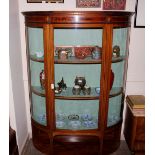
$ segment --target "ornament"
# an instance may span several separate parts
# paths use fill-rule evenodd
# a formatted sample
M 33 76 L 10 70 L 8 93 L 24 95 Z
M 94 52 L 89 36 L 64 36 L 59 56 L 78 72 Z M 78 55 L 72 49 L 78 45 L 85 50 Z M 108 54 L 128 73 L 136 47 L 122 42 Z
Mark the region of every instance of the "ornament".
M 43 69 L 40 73 L 40 80 L 41 88 L 44 89 L 45 89 L 45 74 Z

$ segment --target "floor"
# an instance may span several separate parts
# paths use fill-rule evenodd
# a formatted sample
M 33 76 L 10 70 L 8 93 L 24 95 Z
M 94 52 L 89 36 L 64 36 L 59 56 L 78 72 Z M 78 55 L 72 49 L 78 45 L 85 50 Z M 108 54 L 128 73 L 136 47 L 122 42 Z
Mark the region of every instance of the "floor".
M 33 145 L 32 140 L 30 140 L 26 145 L 24 150 L 22 154 L 23 155 L 44 155 L 44 154 L 38 151 Z M 118 150 L 115 152 L 109 155 L 131 155 L 129 151 L 128 147 L 125 141 L 122 141 L 120 146 Z

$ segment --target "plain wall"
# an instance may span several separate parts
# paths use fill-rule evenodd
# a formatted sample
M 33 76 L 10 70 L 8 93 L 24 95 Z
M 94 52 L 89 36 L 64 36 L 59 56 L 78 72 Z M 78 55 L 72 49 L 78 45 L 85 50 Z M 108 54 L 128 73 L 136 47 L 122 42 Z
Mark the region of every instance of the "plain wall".
M 10 31 L 9 38 L 9 48 L 10 68 L 9 66 L 10 72 L 10 76 L 9 83 L 10 81 L 9 96 L 10 98 L 9 103 L 10 109 L 9 107 L 10 113 L 9 111 L 10 119 L 10 124 L 12 128 L 16 130 L 16 134 L 17 142 L 19 149 L 19 151 L 20 155 L 28 135 L 27 118 L 26 114 L 26 110 L 25 105 L 26 105 L 25 100 L 25 95 L 23 79 L 23 75 L 21 51 L 20 33 L 19 30 L 20 30 L 19 25 L 19 17 L 18 2 L 17 0 L 15 1 L 10 0 L 9 21 L 9 33 Z
M 20 23 L 20 37 L 22 49 L 21 50 L 22 62 L 23 76 L 23 80 L 25 92 L 25 98 L 27 119 L 28 131 L 31 136 L 30 110 L 29 96 L 28 89 L 28 84 L 27 67 L 26 52 L 25 35 L 24 16 L 20 13 L 23 11 L 55 11 L 53 10 L 62 11 L 100 11 L 103 9 L 101 8 L 76 8 L 76 0 L 64 0 L 64 3 L 55 3 L 57 4 L 49 3 L 27 3 L 26 0 L 18 0 L 19 6 L 19 10 L 18 14 Z M 127 80 L 126 95 L 133 94 L 144 94 L 145 92 L 145 73 L 144 69 L 145 64 L 144 62 L 145 54 L 144 37 L 145 29 L 135 28 L 133 26 L 134 16 L 132 19 L 131 33 L 130 40 L 130 50 L 128 67 Z M 135 4 L 136 0 L 127 0 L 126 6 L 126 10 L 124 11 L 135 11 Z

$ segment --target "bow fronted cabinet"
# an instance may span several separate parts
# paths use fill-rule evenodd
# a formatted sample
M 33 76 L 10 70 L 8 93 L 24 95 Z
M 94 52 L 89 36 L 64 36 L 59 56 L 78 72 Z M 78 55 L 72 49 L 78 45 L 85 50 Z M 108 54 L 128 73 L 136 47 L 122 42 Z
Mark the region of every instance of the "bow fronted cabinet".
M 129 37 L 132 12 L 119 12 L 89 11 L 83 12 L 61 11 L 57 12 L 41 11 L 36 11 L 32 12 L 23 12 L 25 19 L 26 34 L 27 42 L 27 54 L 29 69 L 28 68 L 31 105 L 32 137 L 34 145 L 38 150 L 47 154 L 60 155 L 73 155 L 77 154 L 86 155 L 90 155 L 107 154 L 114 151 L 119 147 L 121 130 L 125 88 L 127 68 Z

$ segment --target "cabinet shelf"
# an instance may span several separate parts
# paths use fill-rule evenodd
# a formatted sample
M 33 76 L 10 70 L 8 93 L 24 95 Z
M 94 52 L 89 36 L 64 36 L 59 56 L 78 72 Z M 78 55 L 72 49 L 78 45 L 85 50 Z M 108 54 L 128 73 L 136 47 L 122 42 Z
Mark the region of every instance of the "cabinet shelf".
M 32 86 L 31 89 L 31 91 L 35 94 L 39 96 L 45 97 L 45 90 L 44 90 L 39 86 Z
M 57 99 L 61 99 L 66 100 L 64 99 L 69 100 L 69 99 L 72 100 L 89 100 L 87 99 L 92 100 L 99 99 L 99 94 L 96 93 L 95 88 L 91 88 L 91 94 L 89 95 L 84 95 L 82 91 L 81 91 L 80 95 L 73 95 L 72 91 L 72 87 L 68 87 L 64 93 L 63 91 L 59 94 L 55 94 L 55 98 Z
M 39 58 L 35 55 L 30 55 L 30 60 L 38 62 L 44 63 L 44 57 Z
M 123 94 L 123 88 L 121 87 L 113 87 L 110 92 L 109 98 L 110 98 L 120 95 L 122 92 Z
M 101 59 L 95 60 L 97 59 L 92 59 L 91 56 L 87 57 L 84 59 L 78 59 L 74 56 L 70 57 L 69 58 L 64 60 L 58 59 L 58 57 L 53 58 L 56 60 L 54 60 L 55 64 L 101 64 Z M 126 59 L 126 57 L 125 56 L 122 56 L 118 57 L 112 57 L 112 63 L 115 63 L 120 62 Z
M 126 56 L 120 56 L 118 57 L 112 57 L 112 63 L 115 63 L 120 62 L 126 59 Z
M 91 94 L 89 95 L 83 95 L 83 92 L 80 93 L 80 95 L 73 95 L 72 91 L 72 87 L 68 87 L 65 92 L 61 92 L 61 94 L 55 94 L 55 99 L 70 100 L 95 100 L 99 99 L 99 94 L 96 93 L 95 88 L 91 88 Z M 113 87 L 110 92 L 109 98 L 114 97 L 119 95 L 123 92 L 123 88 L 121 87 Z M 44 90 L 39 86 L 32 86 L 31 89 L 33 93 L 40 96 L 45 97 L 45 90 Z
M 84 59 L 79 59 L 74 56 L 73 56 L 69 57 L 70 58 L 63 60 L 57 58 L 59 57 L 55 57 L 55 61 L 54 59 L 55 63 L 56 64 L 100 64 L 101 63 L 101 59 L 95 60 L 97 59 L 92 59 L 91 56 L 87 57 Z
M 67 88 L 65 92 L 63 92 L 60 94 L 55 94 L 55 98 L 57 99 L 61 99 L 66 100 L 64 99 L 69 100 L 92 100 L 99 99 L 99 94 L 96 93 L 95 88 L 91 88 L 91 94 L 89 95 L 83 95 L 82 91 L 80 94 L 81 95 L 73 95 L 71 86 L 70 88 Z M 114 97 L 120 95 L 123 91 L 122 87 L 113 87 L 110 92 L 109 98 Z

